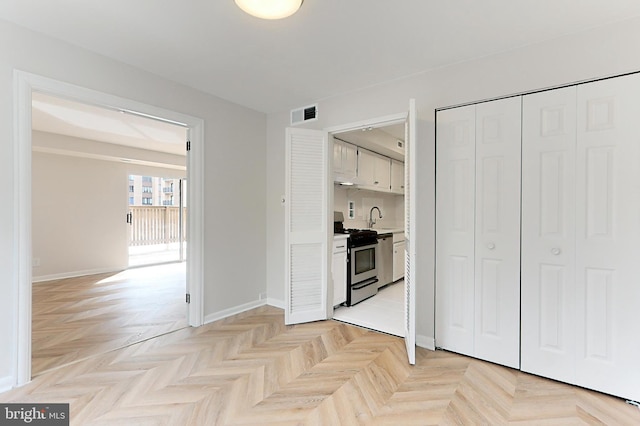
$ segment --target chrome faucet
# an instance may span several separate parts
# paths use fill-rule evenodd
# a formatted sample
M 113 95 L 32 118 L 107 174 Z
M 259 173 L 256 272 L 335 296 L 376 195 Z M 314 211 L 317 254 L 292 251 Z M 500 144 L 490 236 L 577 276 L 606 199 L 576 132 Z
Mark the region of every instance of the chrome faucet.
M 373 210 L 376 209 L 378 210 L 380 220 L 383 217 L 380 209 L 376 206 L 373 206 L 370 211 L 369 224 L 369 228 L 373 228 L 373 227 L 376 223 L 376 222 L 372 215 L 373 214 Z

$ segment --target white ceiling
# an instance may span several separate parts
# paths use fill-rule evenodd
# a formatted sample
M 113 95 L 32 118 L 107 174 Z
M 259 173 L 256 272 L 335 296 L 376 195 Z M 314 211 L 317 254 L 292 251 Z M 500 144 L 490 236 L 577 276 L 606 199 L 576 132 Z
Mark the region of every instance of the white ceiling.
M 159 1 L 155 0 L 1 0 L 0 18 L 102 54 L 184 84 L 266 113 L 285 111 L 325 98 L 443 66 L 492 54 L 640 15 L 640 0 L 306 0 L 298 13 L 284 20 L 266 21 L 249 16 L 236 7 L 233 0 Z
M 140 116 L 85 104 L 56 97 L 41 93 L 34 92 L 32 98 L 32 129 L 35 130 L 137 148 L 183 156 L 186 155 L 185 143 L 186 139 L 186 128 L 176 125 Z

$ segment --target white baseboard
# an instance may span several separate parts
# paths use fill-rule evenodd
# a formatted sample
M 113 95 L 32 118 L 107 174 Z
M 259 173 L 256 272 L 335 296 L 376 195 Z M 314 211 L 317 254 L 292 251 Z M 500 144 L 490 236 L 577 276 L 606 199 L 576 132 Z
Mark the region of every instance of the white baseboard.
M 11 376 L 8 376 L 0 378 L 0 393 L 10 390 L 14 387 L 15 381 L 13 377 Z
M 238 314 L 267 304 L 267 300 L 263 299 L 254 301 L 241 305 L 236 306 L 228 309 L 210 314 L 205 316 L 204 324 L 206 324 L 226 318 L 230 316 Z
M 423 348 L 430 350 L 435 350 L 435 340 L 433 337 L 421 335 L 416 335 L 416 345 Z
M 271 306 L 278 308 L 283 309 L 285 308 L 285 304 L 283 300 L 271 298 L 267 298 L 267 303 L 270 307 Z
M 120 272 L 127 269 L 127 267 L 117 268 L 112 267 L 110 268 L 106 268 L 87 270 L 68 272 L 63 273 L 46 275 L 36 276 L 34 275 L 32 278 L 32 282 L 35 283 L 54 280 L 71 278 L 83 276 L 99 274 L 108 273 L 113 273 Z

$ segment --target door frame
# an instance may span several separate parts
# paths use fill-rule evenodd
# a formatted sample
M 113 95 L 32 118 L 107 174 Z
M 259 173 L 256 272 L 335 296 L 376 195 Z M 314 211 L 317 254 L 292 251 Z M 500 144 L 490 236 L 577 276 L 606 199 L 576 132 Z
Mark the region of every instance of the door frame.
M 21 386 L 31 380 L 32 262 L 32 174 L 32 92 L 37 91 L 96 106 L 128 112 L 187 127 L 192 150 L 199 154 L 187 154 L 187 178 L 194 184 L 187 186 L 190 203 L 187 234 L 189 243 L 189 261 L 187 265 L 187 290 L 191 296 L 191 302 L 188 306 L 188 325 L 196 327 L 203 324 L 203 271 L 204 173 L 204 119 L 146 104 L 22 71 L 14 70 L 13 146 L 14 158 L 14 220 L 16 224 L 13 240 L 15 256 L 13 286 L 14 304 L 17 308 L 14 314 L 13 346 L 14 350 L 15 386 Z
M 370 127 L 379 128 L 391 125 L 407 123 L 408 118 L 406 110 L 400 113 L 378 117 L 326 128 L 322 130 L 329 134 L 329 157 L 330 173 L 333 173 L 333 135 L 337 133 L 341 133 Z M 327 309 L 329 318 L 333 318 L 333 290 L 331 285 L 327 294 L 329 296 Z M 331 185 L 330 190 L 329 202 L 330 212 L 334 208 L 333 204 L 334 196 L 334 185 Z M 331 247 L 333 237 L 333 233 L 327 232 L 327 244 Z M 410 182 L 411 185 L 415 185 L 417 182 Z M 412 321 L 416 321 L 414 316 Z

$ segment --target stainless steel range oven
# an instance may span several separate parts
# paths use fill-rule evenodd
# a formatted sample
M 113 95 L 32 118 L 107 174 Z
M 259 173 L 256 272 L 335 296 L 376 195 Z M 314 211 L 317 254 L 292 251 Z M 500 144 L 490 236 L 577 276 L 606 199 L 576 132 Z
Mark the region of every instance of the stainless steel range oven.
M 376 294 L 378 287 L 378 271 L 376 263 L 376 253 L 378 241 L 377 236 L 377 232 L 372 230 L 344 229 L 343 223 L 344 219 L 342 212 L 334 212 L 334 233 L 339 234 L 348 234 L 347 245 L 347 270 L 346 277 L 347 285 L 346 306 L 352 306 Z
M 348 267 L 347 288 L 347 298 L 346 305 L 351 306 L 376 294 L 378 287 L 377 267 L 376 263 L 377 235 L 376 231 L 364 230 L 348 230 L 349 234 L 347 256 Z

